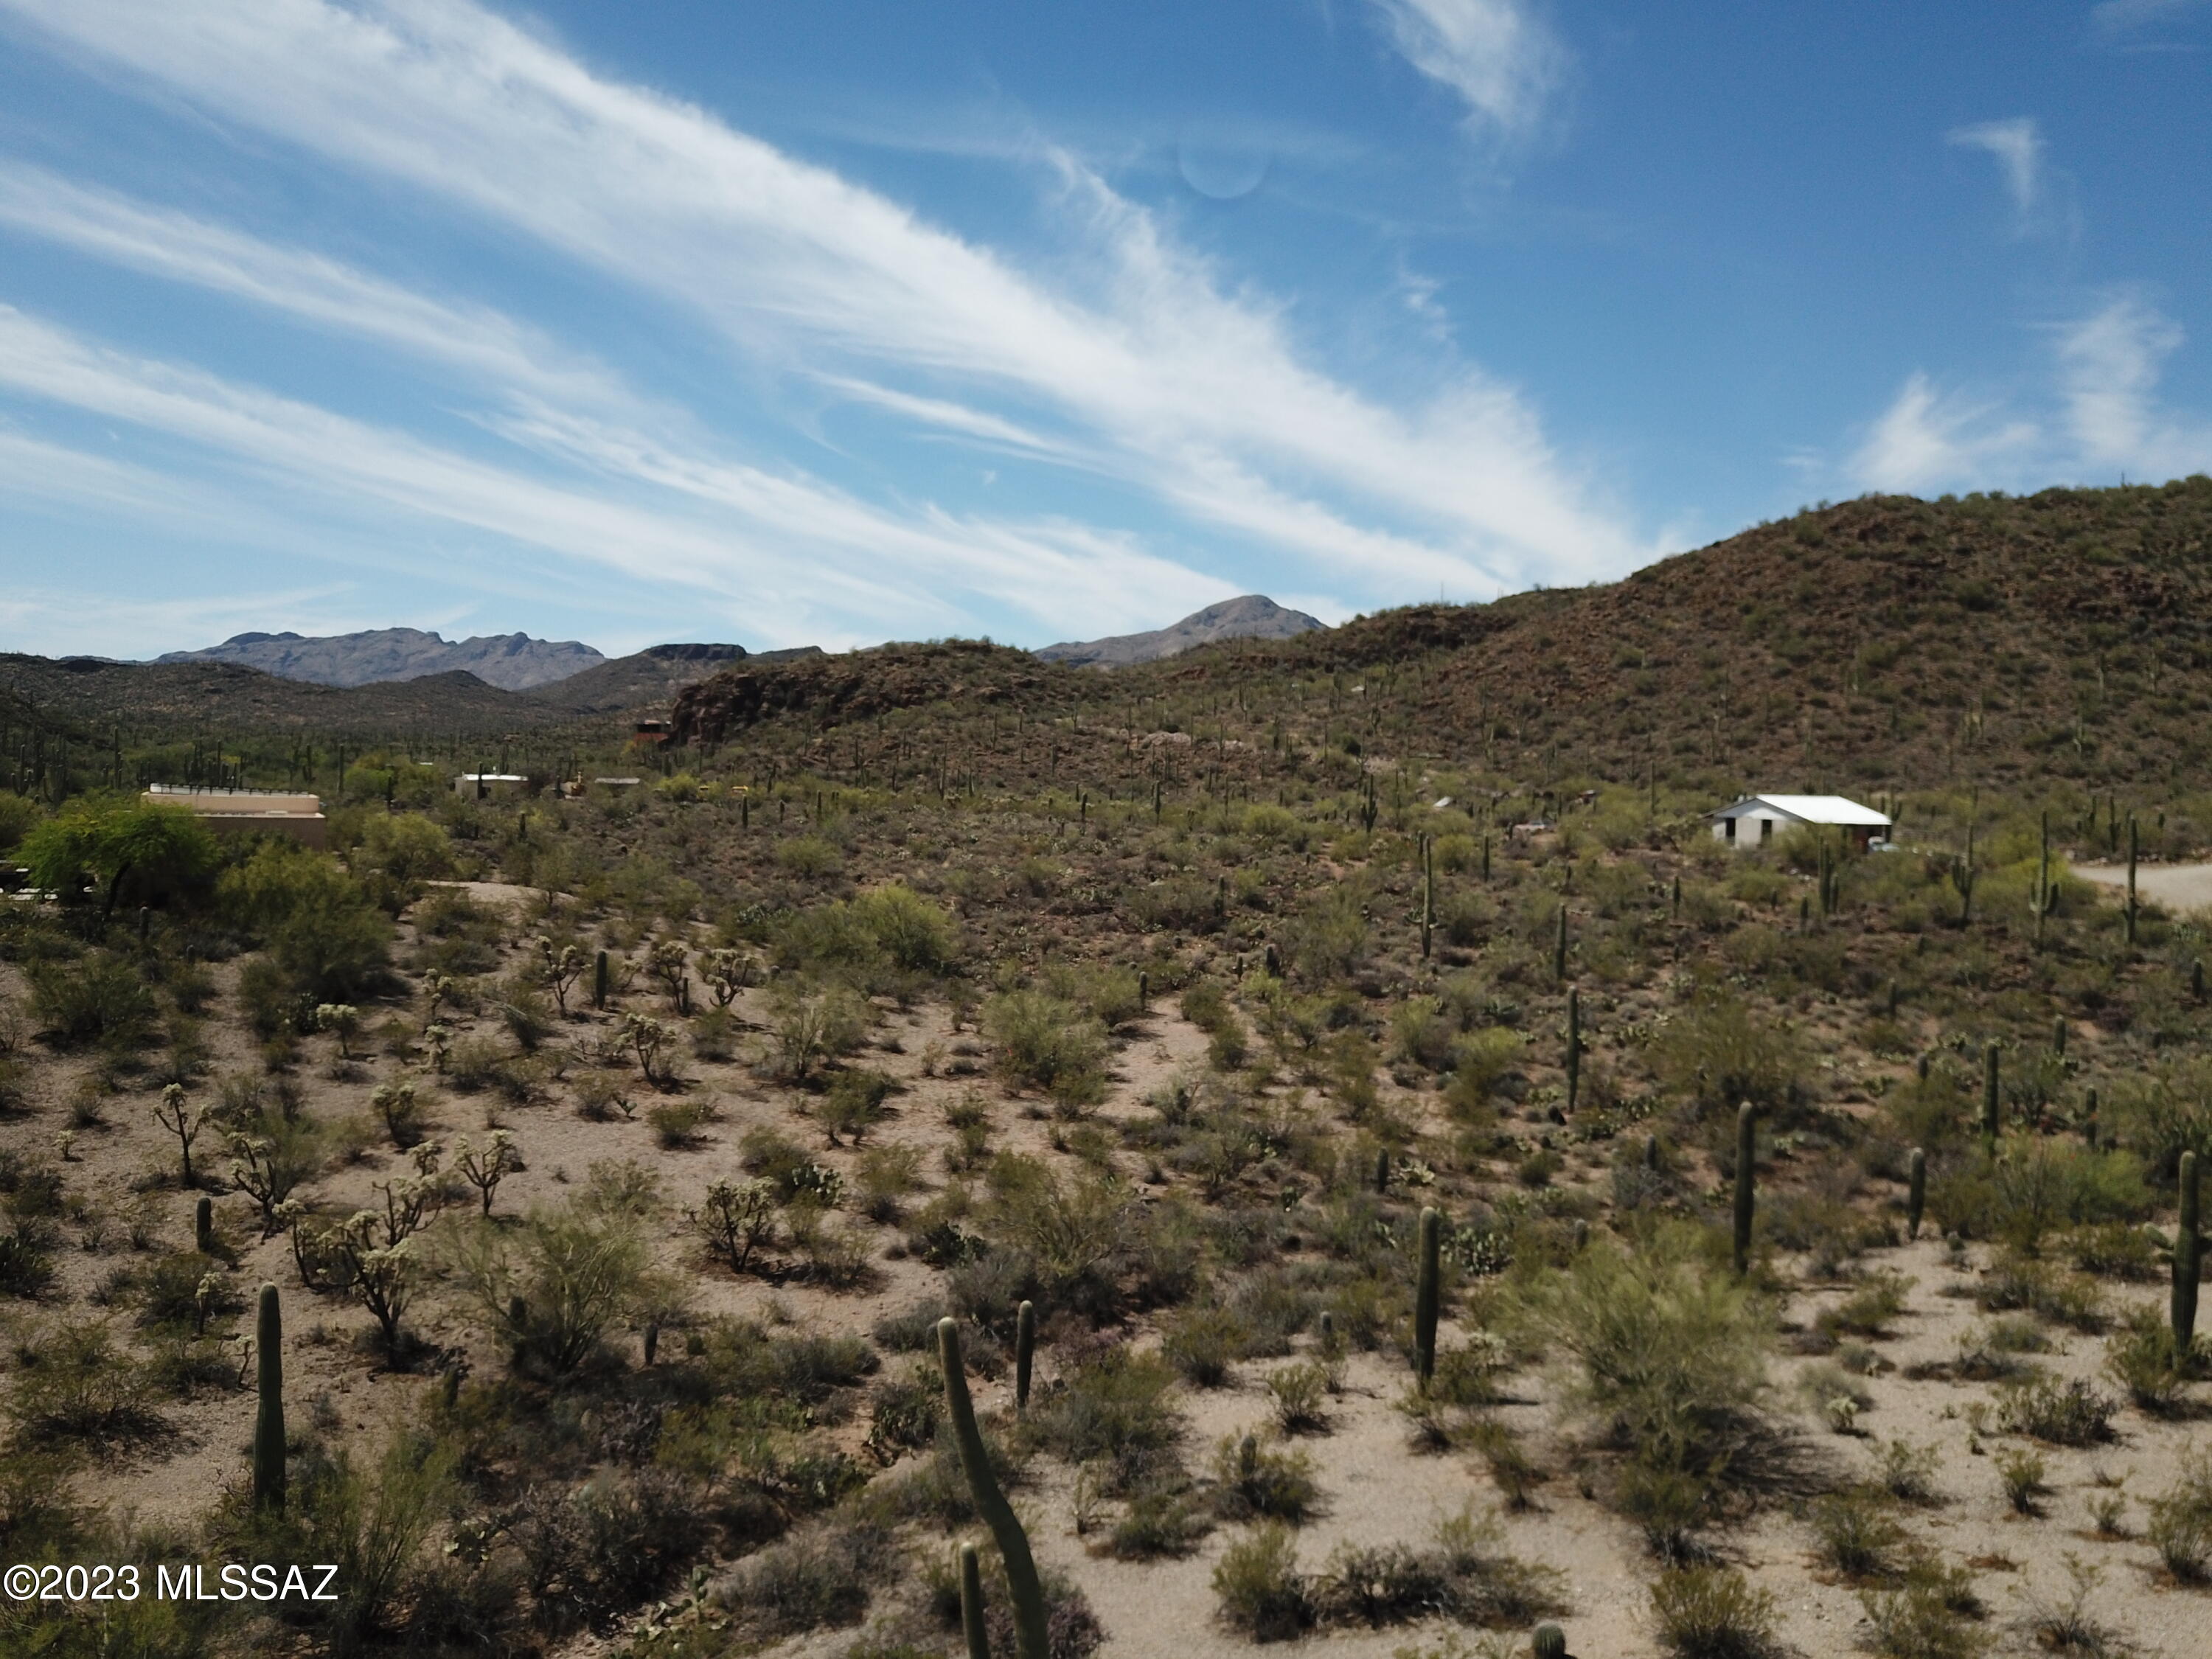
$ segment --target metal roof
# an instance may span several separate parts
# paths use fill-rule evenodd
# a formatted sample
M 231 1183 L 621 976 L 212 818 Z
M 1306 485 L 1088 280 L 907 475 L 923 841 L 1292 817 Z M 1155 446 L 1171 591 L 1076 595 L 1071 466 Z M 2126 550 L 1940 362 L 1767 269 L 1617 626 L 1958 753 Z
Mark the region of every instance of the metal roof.
M 1890 826 L 1892 820 L 1874 810 L 1841 796 L 1763 794 L 1748 797 L 1708 815 L 1717 819 L 1739 817 L 1761 806 L 1800 821 L 1816 824 L 1883 828 Z

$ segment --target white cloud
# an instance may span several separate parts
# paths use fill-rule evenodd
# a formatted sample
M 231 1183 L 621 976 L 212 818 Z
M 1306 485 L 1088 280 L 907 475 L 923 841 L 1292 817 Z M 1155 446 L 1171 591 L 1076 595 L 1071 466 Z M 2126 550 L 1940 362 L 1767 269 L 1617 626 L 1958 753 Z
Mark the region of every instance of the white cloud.
M 2160 408 L 2155 396 L 2162 361 L 2183 343 L 2181 328 L 2137 295 L 2122 293 L 2094 313 L 2059 331 L 2057 350 L 2061 388 L 2069 430 L 2082 463 L 2104 470 L 2123 471 L 2136 477 L 2166 477 L 2212 469 L 2212 424 L 2173 415 Z
M 1565 47 L 1522 0 L 1375 0 L 1397 50 L 1419 71 L 1454 91 L 1467 106 L 1469 128 L 1486 137 L 1508 141 L 1523 137 L 1539 127 L 1567 64 Z
M 253 629 L 331 634 L 380 624 L 362 623 L 354 611 L 331 604 L 350 592 L 343 586 L 333 585 L 279 592 L 258 589 L 236 593 L 150 599 L 104 596 L 94 605 L 83 593 L 43 586 L 0 589 L 0 635 L 33 635 L 50 654 L 82 653 L 111 657 L 149 657 L 180 647 L 179 641 L 213 640 Z
M 1979 149 L 1995 158 L 2018 221 L 2025 227 L 2036 213 L 2042 201 L 2045 144 L 2034 119 L 2022 117 L 1958 127 L 1946 136 L 1953 145 Z
M 986 416 L 1218 525 L 1262 536 L 1277 526 L 1307 585 L 1345 585 L 1368 598 L 1388 598 L 1410 580 L 1463 592 L 1614 574 L 1647 556 L 1588 483 L 1564 467 L 1518 394 L 1470 372 L 1421 407 L 1385 406 L 1313 368 L 1271 306 L 1225 287 L 1212 266 L 1170 244 L 1157 220 L 1064 156 L 1059 221 L 1069 246 L 1050 281 L 924 221 L 901 205 L 652 92 L 603 80 L 547 42 L 461 0 L 0 0 L 76 48 L 155 79 L 216 112 L 519 231 L 703 319 L 730 345 L 775 368 L 860 382 L 956 430 L 978 398 L 1000 404 Z M 1524 130 L 1559 60 L 1547 33 L 1517 9 L 1425 0 L 1407 17 L 1426 21 L 1433 63 L 1460 63 L 1459 83 L 1487 122 Z
M 1852 469 L 1864 488 L 1904 493 L 1930 492 L 2024 452 L 2039 435 L 2031 422 L 2002 421 L 1995 406 L 1966 403 L 1939 393 L 1923 373 L 1915 370 L 1888 410 L 1875 422 L 1852 462 Z
M 2130 35 L 2166 23 L 2178 21 L 2204 8 L 2208 0 L 2104 0 L 2090 10 L 2092 29 L 2108 39 Z
M 1874 422 L 1847 466 L 1849 479 L 1859 488 L 1928 493 L 1947 489 L 2031 488 L 2057 480 L 2106 484 L 2119 477 L 2161 480 L 2212 470 L 2212 422 L 2166 409 L 2156 397 L 2161 364 L 2184 339 L 2179 327 L 2138 295 L 2121 292 L 2085 315 L 2050 331 L 2053 355 L 2042 388 L 1983 400 L 1938 390 L 1924 372 L 1913 371 L 1888 409 Z
M 617 570 L 640 584 L 690 588 L 735 606 L 772 639 L 820 638 L 836 617 L 905 637 L 969 626 L 978 597 L 1021 608 L 1049 627 L 1102 617 L 1118 625 L 1143 623 L 1165 602 L 1196 606 L 1231 594 L 1228 586 L 1080 526 L 962 519 L 925 506 L 901 516 L 882 512 L 803 477 L 784 476 L 668 447 L 659 439 L 579 415 L 542 409 L 501 422 L 507 434 L 621 481 L 680 498 L 672 509 L 544 481 L 198 370 L 114 352 L 9 307 L 0 306 L 0 387 L 186 441 L 290 491 L 375 505 Z

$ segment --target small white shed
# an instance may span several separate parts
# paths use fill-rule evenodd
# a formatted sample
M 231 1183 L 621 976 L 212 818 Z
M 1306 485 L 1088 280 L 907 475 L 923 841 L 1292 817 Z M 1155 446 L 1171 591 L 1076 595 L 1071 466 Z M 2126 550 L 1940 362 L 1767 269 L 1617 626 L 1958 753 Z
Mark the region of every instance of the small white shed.
M 495 773 L 461 774 L 454 779 L 454 791 L 457 796 L 478 799 L 514 795 L 520 793 L 528 781 L 523 775 Z
M 1838 827 L 1850 835 L 1863 851 L 1872 840 L 1887 839 L 1893 821 L 1873 809 L 1842 797 L 1769 794 L 1748 796 L 1711 814 L 1715 837 L 1736 848 L 1766 844 L 1779 831 L 1807 824 Z

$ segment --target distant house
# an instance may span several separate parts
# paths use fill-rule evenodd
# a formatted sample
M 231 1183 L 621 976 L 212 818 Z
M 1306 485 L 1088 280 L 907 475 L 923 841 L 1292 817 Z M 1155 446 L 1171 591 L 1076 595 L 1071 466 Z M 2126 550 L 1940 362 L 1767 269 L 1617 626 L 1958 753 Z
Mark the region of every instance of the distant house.
M 525 788 L 527 780 L 519 774 L 462 774 L 454 779 L 454 792 L 459 796 L 479 799 L 519 793 Z
M 325 845 L 327 823 L 318 795 L 155 785 L 143 793 L 145 802 L 185 806 L 218 833 L 269 833 L 283 836 L 319 850 Z
M 1778 832 L 1804 825 L 1836 826 L 1850 835 L 1862 851 L 1875 839 L 1887 839 L 1893 821 L 1875 810 L 1843 797 L 1770 794 L 1747 797 L 1711 814 L 1715 837 L 1735 848 L 1763 845 Z

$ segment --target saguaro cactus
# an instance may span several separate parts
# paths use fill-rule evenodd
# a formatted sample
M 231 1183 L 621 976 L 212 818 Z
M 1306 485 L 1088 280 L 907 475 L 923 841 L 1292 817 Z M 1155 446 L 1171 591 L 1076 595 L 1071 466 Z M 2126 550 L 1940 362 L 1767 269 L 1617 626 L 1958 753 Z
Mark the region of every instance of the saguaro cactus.
M 2197 1309 L 2201 1245 L 2199 1200 L 2198 1159 L 2194 1151 L 2182 1153 L 2179 1171 L 2179 1209 L 2172 1256 L 2172 1326 L 2178 1354 L 2185 1358 L 2192 1346 Z
M 1566 969 L 1569 939 L 1569 923 L 1566 906 L 1563 902 L 1559 908 L 1553 951 L 1553 971 L 1555 981 L 1564 983 L 1566 978 Z
M 1996 1043 L 1992 1040 L 1984 1046 L 1982 1113 L 1982 1132 L 1985 1151 L 1993 1154 L 2001 1127 L 2001 1112 L 1999 1083 L 1999 1050 Z
M 1533 1659 L 1568 1659 L 1565 1638 L 1560 1627 L 1555 1624 L 1547 1623 L 1537 1627 L 1532 1635 L 1530 1647 Z
M 1910 1156 L 1907 1214 L 1909 1238 L 1916 1240 L 1921 1229 L 1926 1197 L 1926 1157 L 1923 1148 L 1914 1147 Z
M 256 1339 L 258 1399 L 252 1445 L 252 1502 L 256 1510 L 283 1510 L 286 1495 L 286 1434 L 283 1399 L 282 1319 L 278 1290 L 272 1283 L 264 1283 L 259 1291 Z
M 2137 940 L 2138 915 L 2137 884 L 2137 867 L 2139 849 L 2137 823 L 2132 812 L 2127 820 L 2127 838 L 2128 852 L 2125 916 L 2125 939 L 2130 947 L 2135 945 Z
M 1578 988 L 1570 988 L 1567 994 L 1565 1064 L 1566 1093 L 1565 1109 L 1571 1114 L 1576 1109 L 1578 1100 L 1582 1044 Z
M 595 1009 L 604 1009 L 606 1004 L 609 988 L 609 955 L 605 950 L 602 949 L 596 952 L 593 986 L 593 1006 Z
M 196 1201 L 194 1217 L 194 1232 L 195 1248 L 201 1255 L 212 1255 L 214 1242 L 211 1199 L 203 1194 Z
M 1415 1364 L 1419 1384 L 1425 1390 L 1433 1373 L 1439 1307 L 1439 1273 L 1441 1214 L 1435 1207 L 1426 1207 L 1420 1213 L 1418 1237 L 1419 1263 L 1414 1314 Z
M 957 1323 L 948 1316 L 938 1324 L 939 1347 L 947 1405 L 961 1463 L 976 1506 L 997 1542 L 1006 1572 L 1014 1618 L 1018 1659 L 1049 1659 L 1047 1620 L 1041 1584 L 1026 1534 L 1000 1486 L 988 1462 L 965 1377 Z
M 1378 1194 L 1388 1192 L 1390 1171 L 1390 1156 L 1389 1147 L 1385 1146 L 1378 1149 L 1375 1165 L 1375 1189 Z
M 1016 1397 L 1018 1411 L 1025 1411 L 1031 1389 L 1036 1330 L 1036 1316 L 1033 1302 L 1024 1299 L 1018 1309 L 1016 1335 Z
M 1748 1270 L 1754 1209 L 1755 1108 L 1747 1101 L 1739 1107 L 1735 1180 L 1733 1227 L 1733 1259 L 1735 1273 L 1742 1277 Z
M 2063 1015 L 2054 1017 L 2052 1042 L 2053 1052 L 2057 1058 L 2063 1060 L 2066 1055 L 2068 1035 L 2068 1022 Z
M 1422 878 L 1422 903 L 1420 921 L 1420 948 L 1423 959 L 1427 960 L 1431 953 L 1434 908 L 1433 866 L 1431 837 L 1424 833 L 1419 842 Z
M 988 1638 L 985 1625 L 979 1554 L 974 1543 L 963 1541 L 957 1551 L 962 1621 L 969 1659 L 990 1659 Z
M 2050 877 L 2050 814 L 2046 810 L 2041 814 L 2039 872 L 2033 905 L 2035 920 L 2035 943 L 2039 950 L 2045 943 L 2046 919 L 2051 907 L 2051 885 Z

